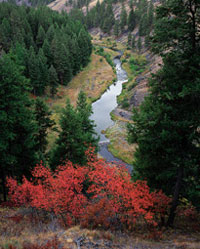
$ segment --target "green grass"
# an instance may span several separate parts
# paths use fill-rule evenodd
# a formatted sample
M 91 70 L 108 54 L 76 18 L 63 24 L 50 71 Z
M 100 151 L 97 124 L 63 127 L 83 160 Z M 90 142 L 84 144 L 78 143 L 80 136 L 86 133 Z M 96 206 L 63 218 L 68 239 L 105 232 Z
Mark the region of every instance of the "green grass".
M 127 140 L 126 139 L 127 137 L 126 122 L 116 121 L 114 126 L 111 127 L 106 130 L 105 133 L 106 137 L 110 139 L 110 143 L 108 146 L 108 150 L 116 157 L 129 164 L 132 164 L 134 151 L 135 151 L 135 144 L 128 144 Z M 113 113 L 113 117 L 115 117 L 114 115 Z

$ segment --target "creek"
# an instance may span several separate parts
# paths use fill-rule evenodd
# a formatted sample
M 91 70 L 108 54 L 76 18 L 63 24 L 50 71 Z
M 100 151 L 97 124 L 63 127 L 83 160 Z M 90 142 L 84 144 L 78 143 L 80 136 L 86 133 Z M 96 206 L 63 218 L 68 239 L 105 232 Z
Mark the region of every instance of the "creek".
M 99 145 L 99 154 L 109 162 L 115 161 L 116 162 L 122 162 L 121 160 L 113 156 L 108 150 L 108 145 L 110 142 L 101 131 L 104 130 L 104 131 L 109 127 L 113 126 L 114 122 L 111 118 L 110 114 L 112 110 L 114 110 L 117 106 L 117 97 L 121 92 L 123 83 L 127 82 L 128 80 L 127 74 L 126 72 L 122 67 L 120 59 L 122 53 L 123 52 L 119 51 L 120 55 L 115 57 L 113 61 L 115 65 L 116 72 L 117 78 L 116 82 L 113 83 L 101 97 L 101 98 L 92 104 L 93 113 L 91 116 L 91 120 L 94 120 L 96 126 L 95 128 L 96 132 L 100 138 Z M 131 166 L 125 163 L 124 164 L 131 170 Z

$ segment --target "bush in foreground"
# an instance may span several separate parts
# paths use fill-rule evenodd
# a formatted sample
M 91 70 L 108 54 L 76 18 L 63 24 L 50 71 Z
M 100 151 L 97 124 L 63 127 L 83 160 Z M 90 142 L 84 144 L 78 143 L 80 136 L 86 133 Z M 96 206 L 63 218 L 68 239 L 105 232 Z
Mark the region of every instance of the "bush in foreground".
M 18 184 L 16 180 L 12 178 L 7 178 L 7 184 L 9 188 L 9 195 L 11 199 L 16 205 L 25 206 L 52 212 L 60 218 L 66 226 L 70 226 L 79 223 L 86 227 L 95 227 L 100 226 L 106 228 L 119 228 L 122 226 L 132 230 L 139 221 L 145 222 L 148 226 L 153 227 L 157 226 L 160 220 L 164 218 L 168 210 L 170 199 L 160 191 L 151 192 L 145 181 L 139 181 L 133 182 L 129 173 L 122 165 L 110 165 L 101 159 L 97 159 L 93 152 L 95 150 L 91 149 L 87 151 L 88 162 L 86 166 L 80 166 L 69 161 L 59 167 L 53 172 L 41 164 L 36 166 L 32 173 L 32 180 L 27 180 L 24 176 L 22 184 Z

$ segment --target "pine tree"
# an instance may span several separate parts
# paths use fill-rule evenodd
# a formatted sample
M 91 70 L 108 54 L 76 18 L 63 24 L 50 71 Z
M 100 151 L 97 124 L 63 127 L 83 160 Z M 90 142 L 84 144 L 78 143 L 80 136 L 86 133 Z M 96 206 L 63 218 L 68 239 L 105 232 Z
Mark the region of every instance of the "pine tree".
M 85 155 L 85 151 L 91 146 L 97 146 L 98 138 L 96 138 L 94 128 L 94 123 L 89 118 L 92 112 L 91 106 L 86 103 L 86 98 L 82 91 L 79 95 L 77 102 L 77 107 L 76 109 L 71 105 L 69 100 L 67 100 L 66 108 L 63 111 L 62 115 L 60 119 L 60 125 L 61 129 L 59 133 L 58 139 L 56 141 L 54 149 L 51 152 L 51 156 L 50 165 L 53 170 L 57 165 L 61 164 L 65 160 L 69 160 L 75 163 L 79 163 L 81 165 L 85 164 L 87 160 Z
M 30 168 L 35 165 L 37 157 L 36 158 L 37 151 L 35 138 L 36 126 L 33 114 L 30 107 L 31 103 L 27 94 L 28 84 L 26 77 L 22 76 L 21 67 L 15 63 L 15 58 L 11 53 L 0 58 L 0 113 L 1 111 L 0 120 L 1 118 L 0 127 L 0 173 L 4 196 L 6 200 L 6 195 L 5 182 L 6 176 L 16 176 L 19 180 L 24 175 L 28 176 Z
M 69 52 L 68 50 L 62 42 L 58 39 L 58 35 L 53 39 L 51 49 L 52 49 L 53 57 L 53 62 L 54 60 L 53 66 L 55 67 L 60 83 L 64 85 L 68 85 L 66 84 L 71 80 L 72 76 L 72 69 L 70 63 L 69 56 Z
M 88 135 L 88 137 L 87 141 L 85 141 L 88 145 L 91 144 L 91 145 L 96 147 L 96 149 L 98 145 L 97 144 L 98 139 L 95 138 L 97 134 L 96 133 L 94 129 L 95 126 L 94 121 L 90 120 L 90 117 L 92 113 L 92 108 L 91 104 L 88 104 L 87 101 L 86 94 L 82 91 L 81 90 L 78 96 L 76 109 L 78 114 L 81 121 L 83 133 L 87 133 Z
M 173 196 L 170 214 L 168 220 L 167 225 L 172 225 L 174 221 L 176 209 L 179 202 L 179 198 L 180 194 L 187 198 L 199 207 L 199 177 L 200 165 L 199 161 L 200 149 L 200 135 L 199 131 L 200 115 L 200 73 L 199 69 L 200 61 L 200 47 L 199 43 L 200 35 L 198 31 L 199 27 L 200 14 L 199 13 L 200 3 L 196 1 L 168 0 L 165 4 L 160 6 L 157 11 L 157 19 L 152 40 L 153 51 L 162 56 L 164 64 L 162 68 L 150 81 L 150 94 L 145 100 L 140 108 L 140 112 L 135 111 L 133 116 L 134 126 L 129 127 L 130 137 L 130 141 L 137 142 L 138 147 L 134 157 L 134 176 L 137 178 L 147 179 L 148 183 L 151 188 L 160 188 L 166 193 Z
M 132 8 L 129 14 L 127 24 L 128 22 L 128 29 L 129 31 L 133 31 L 135 29 L 136 23 L 135 15 L 133 10 Z
M 35 136 L 36 144 L 37 142 L 37 147 L 39 155 L 39 159 L 41 160 L 45 160 L 45 154 L 48 142 L 47 139 L 47 133 L 49 129 L 52 129 L 55 124 L 55 123 L 51 118 L 51 112 L 48 107 L 45 103 L 41 98 L 37 98 L 35 102 L 34 111 L 35 118 L 37 126 L 37 132 Z
M 131 47 L 133 51 L 136 47 L 135 42 L 135 36 L 132 36 Z
M 9 21 L 9 19 L 7 18 L 3 18 L 2 22 L 0 26 L 0 43 L 3 48 L 6 52 L 8 52 L 11 46 L 12 32 L 11 27 Z
M 42 48 L 40 48 L 37 56 L 38 60 L 39 72 L 38 78 L 39 84 L 39 89 L 37 90 L 38 94 L 39 95 L 40 95 L 44 94 L 46 86 L 48 85 L 49 77 L 48 73 L 47 58 L 45 56 Z
M 47 59 L 47 64 L 50 65 L 53 63 L 53 56 L 52 54 L 50 45 L 47 39 L 45 39 L 42 47 L 44 54 Z
M 28 52 L 29 53 L 28 60 L 28 74 L 30 78 L 31 81 L 32 91 L 34 95 L 39 94 L 40 94 L 40 84 L 38 76 L 40 75 L 40 71 L 39 67 L 38 58 L 37 59 L 36 54 L 33 47 L 32 46 Z
M 137 41 L 137 47 L 139 51 L 140 52 L 142 48 L 142 43 L 140 35 Z
M 49 69 L 49 83 L 48 81 L 50 88 L 50 92 L 53 97 L 57 92 L 58 82 L 58 80 L 57 73 L 54 67 L 53 66 L 52 64 L 51 67 Z
M 40 26 L 38 32 L 36 39 L 37 48 L 38 46 L 39 48 L 42 47 L 43 43 L 45 39 L 45 35 L 46 37 L 45 32 L 42 26 Z
M 147 14 L 144 14 L 140 21 L 139 26 L 139 35 L 141 36 L 145 36 L 148 32 L 149 29 L 148 20 Z
M 128 37 L 127 44 L 130 45 L 131 45 L 132 37 L 131 32 L 128 33 Z
M 119 22 L 117 19 L 115 22 L 114 29 L 114 33 L 115 37 L 118 37 L 119 35 Z
M 124 7 L 124 6 L 123 4 L 122 11 L 120 17 L 120 25 L 121 31 L 123 31 L 127 23 L 127 13 Z
M 151 0 L 148 13 L 148 25 L 151 27 L 153 23 L 154 19 L 154 8 L 153 1 Z

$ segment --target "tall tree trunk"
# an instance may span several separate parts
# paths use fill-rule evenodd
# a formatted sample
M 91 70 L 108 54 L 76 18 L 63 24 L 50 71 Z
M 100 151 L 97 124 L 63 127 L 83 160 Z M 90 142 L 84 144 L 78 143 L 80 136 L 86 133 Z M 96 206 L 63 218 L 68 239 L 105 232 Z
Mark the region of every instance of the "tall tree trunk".
M 183 167 L 180 167 L 178 171 L 178 174 L 175 186 L 173 198 L 171 208 L 169 217 L 167 222 L 167 226 L 173 226 L 174 220 L 176 214 L 175 212 L 178 205 L 180 191 L 182 182 L 183 172 Z

